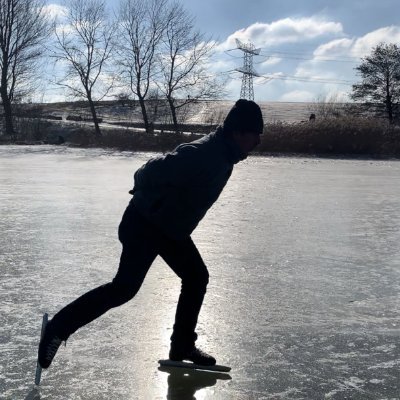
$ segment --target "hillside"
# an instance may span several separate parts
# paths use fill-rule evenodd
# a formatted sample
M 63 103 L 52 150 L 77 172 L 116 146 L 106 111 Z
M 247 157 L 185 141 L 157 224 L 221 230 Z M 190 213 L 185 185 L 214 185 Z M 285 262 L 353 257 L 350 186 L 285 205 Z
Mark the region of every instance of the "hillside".
M 91 116 L 87 101 L 77 101 L 75 102 L 28 104 L 20 105 L 17 111 L 20 116 L 37 118 L 37 117 L 53 119 L 67 120 L 67 117 L 84 120 L 90 120 Z M 220 101 L 201 101 L 184 108 L 180 112 L 181 120 L 188 124 L 198 124 L 202 125 L 217 124 L 221 122 L 226 114 L 235 102 L 222 100 Z M 311 103 L 281 102 L 258 102 L 261 108 L 266 121 L 271 122 L 297 122 L 308 120 L 310 113 L 315 112 L 315 105 Z M 99 118 L 104 122 L 116 124 L 121 123 L 137 123 L 142 121 L 141 111 L 137 101 L 116 101 L 105 101 L 97 103 L 97 109 Z M 147 102 L 147 107 L 150 119 L 155 123 L 162 124 L 170 123 L 169 111 L 165 104 L 151 100 Z

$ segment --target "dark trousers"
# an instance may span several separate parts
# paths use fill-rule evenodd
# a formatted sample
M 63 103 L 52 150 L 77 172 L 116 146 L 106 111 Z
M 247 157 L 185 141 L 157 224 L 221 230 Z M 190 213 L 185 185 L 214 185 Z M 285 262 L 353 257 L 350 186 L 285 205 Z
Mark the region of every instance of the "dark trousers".
M 185 347 L 192 347 L 197 337 L 195 330 L 198 317 L 205 293 L 209 277 L 207 269 L 195 245 L 190 237 L 183 240 L 173 240 L 167 237 L 155 226 L 143 217 L 133 206 L 129 205 L 124 214 L 119 227 L 119 238 L 123 247 L 118 272 L 111 282 L 96 288 L 83 295 L 59 311 L 52 320 L 52 325 L 61 338 L 65 340 L 78 329 L 97 318 L 113 307 L 119 306 L 133 298 L 138 291 L 151 265 L 159 254 L 171 268 L 181 279 L 181 291 L 177 307 L 173 332 L 171 339 L 173 345 Z

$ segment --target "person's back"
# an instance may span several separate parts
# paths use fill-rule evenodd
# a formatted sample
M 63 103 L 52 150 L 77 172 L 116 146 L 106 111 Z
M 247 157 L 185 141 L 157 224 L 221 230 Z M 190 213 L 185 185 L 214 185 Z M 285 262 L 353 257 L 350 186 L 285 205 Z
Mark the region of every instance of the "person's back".
M 132 204 L 147 218 L 153 222 L 169 236 L 178 239 L 190 235 L 200 221 L 219 196 L 231 175 L 233 167 L 243 156 L 237 147 L 233 146 L 224 137 L 223 129 L 219 127 L 217 131 L 193 142 L 180 145 L 173 152 L 150 160 L 135 173 Z

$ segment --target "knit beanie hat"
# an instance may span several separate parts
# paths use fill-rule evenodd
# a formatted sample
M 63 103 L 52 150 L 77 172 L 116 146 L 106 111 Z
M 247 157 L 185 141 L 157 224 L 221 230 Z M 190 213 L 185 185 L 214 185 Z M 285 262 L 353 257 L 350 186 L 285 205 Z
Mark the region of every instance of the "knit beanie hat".
M 236 131 L 241 132 L 253 132 L 259 134 L 263 134 L 263 120 L 262 113 L 260 108 L 254 101 L 243 99 L 239 99 L 231 109 L 227 115 L 224 121 L 223 126 L 225 132 L 232 132 Z

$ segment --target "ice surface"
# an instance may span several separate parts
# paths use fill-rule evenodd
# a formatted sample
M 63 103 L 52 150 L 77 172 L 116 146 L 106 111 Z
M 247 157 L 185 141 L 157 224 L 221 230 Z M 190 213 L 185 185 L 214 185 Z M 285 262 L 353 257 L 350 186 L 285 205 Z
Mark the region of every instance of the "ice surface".
M 225 191 L 193 235 L 210 272 L 210 283 L 199 321 L 199 345 L 217 357 L 219 363 L 232 366 L 231 380 L 223 380 L 209 373 L 171 374 L 158 370 L 158 360 L 167 356 L 172 323 L 180 287 L 178 280 L 163 262 L 157 258 L 136 298 L 77 332 L 59 352 L 50 369 L 43 372 L 40 390 L 33 389 L 37 348 L 43 311 L 53 315 L 58 309 L 89 289 L 112 279 L 118 263 L 120 245 L 117 239 L 117 225 L 128 201 L 133 172 L 152 155 L 46 146 L 1 146 L 0 151 L 0 399 L 86 399 L 247 399 L 400 399 L 400 297 L 400 163 L 396 161 L 253 157 L 237 165 Z

